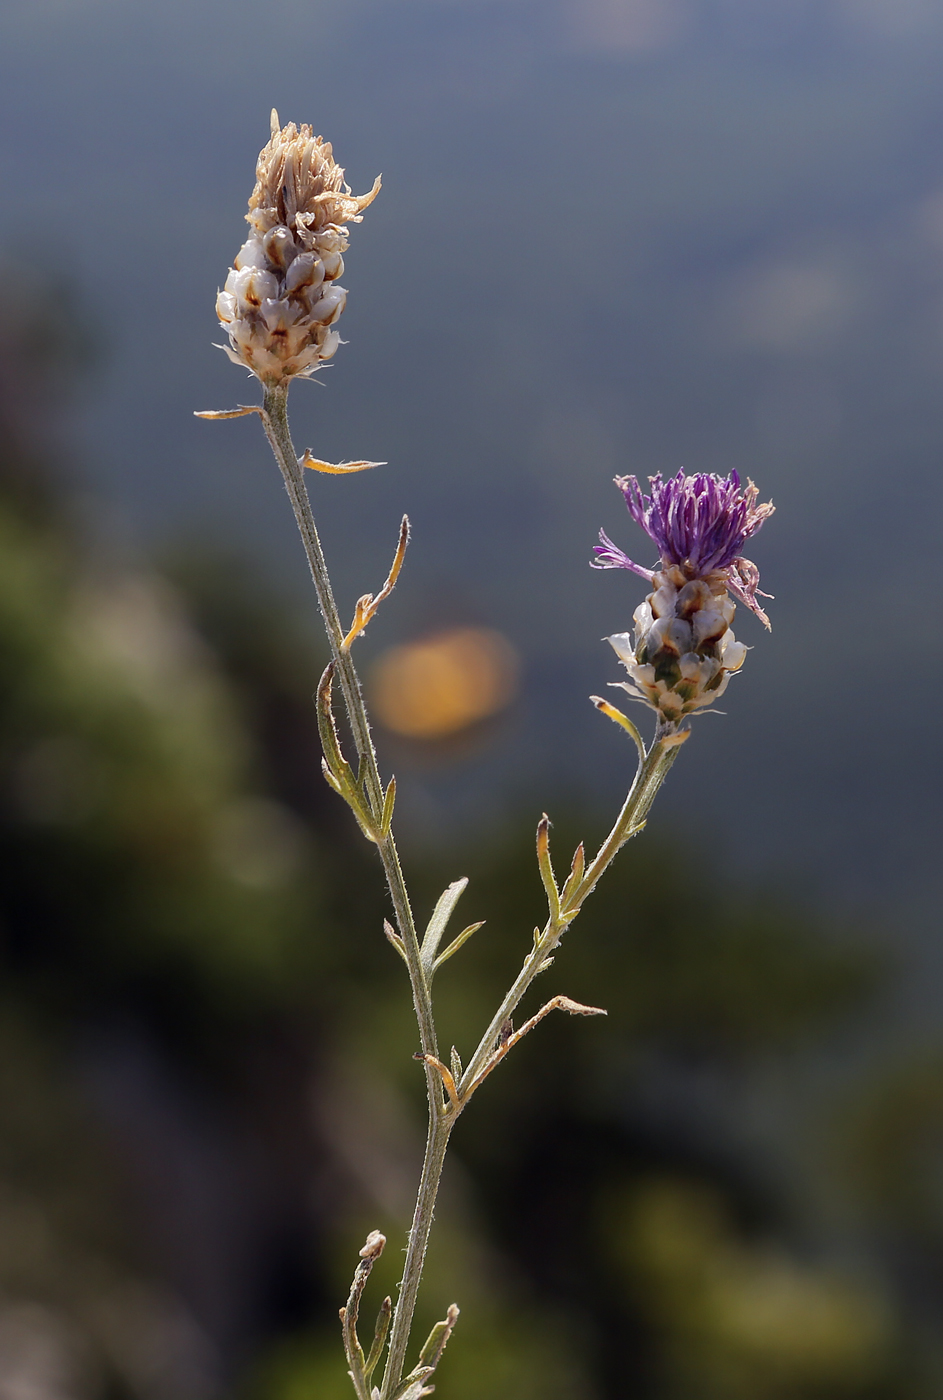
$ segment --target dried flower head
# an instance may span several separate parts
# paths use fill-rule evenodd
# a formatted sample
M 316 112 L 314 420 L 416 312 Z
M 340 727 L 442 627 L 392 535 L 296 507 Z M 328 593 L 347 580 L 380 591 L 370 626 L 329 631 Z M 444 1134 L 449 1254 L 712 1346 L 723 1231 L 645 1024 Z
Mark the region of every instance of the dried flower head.
M 608 639 L 629 672 L 632 681 L 620 684 L 629 694 L 654 708 L 662 725 L 674 727 L 686 716 L 713 703 L 723 692 L 731 676 L 742 664 L 747 650 L 729 628 L 736 609 L 730 594 L 750 607 L 768 628 L 769 620 L 757 601 L 759 574 L 755 565 L 741 555 L 742 546 L 774 511 L 772 503 L 757 505 L 757 488 L 750 481 L 744 490 L 735 471 L 725 479 L 712 474 L 679 474 L 665 482 L 660 474 L 650 479 L 651 495 L 644 495 L 635 476 L 615 479 L 632 516 L 659 548 L 662 569 L 652 571 L 632 561 L 601 530 L 594 568 L 628 568 L 650 581 L 654 589 L 634 613 L 635 635 L 617 634 Z
M 270 388 L 294 376 L 308 377 L 333 355 L 341 340 L 332 327 L 344 310 L 347 293 L 336 281 L 344 271 L 343 253 L 348 246 L 346 224 L 361 220 L 361 211 L 371 203 L 380 189 L 379 177 L 368 194 L 353 197 L 333 156 L 331 145 L 314 136 L 310 125 L 280 127 L 277 112 L 272 111 L 272 137 L 258 158 L 256 184 L 249 202 L 250 237 L 240 250 L 216 304 L 217 313 L 229 337 L 230 347 L 223 347 L 233 362 L 246 366 Z

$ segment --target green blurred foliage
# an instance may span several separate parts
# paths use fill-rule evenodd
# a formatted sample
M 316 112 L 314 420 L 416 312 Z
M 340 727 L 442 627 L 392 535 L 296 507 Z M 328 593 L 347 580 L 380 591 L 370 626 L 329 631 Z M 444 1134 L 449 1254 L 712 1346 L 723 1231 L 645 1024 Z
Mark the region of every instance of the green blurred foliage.
M 41 362 L 12 326 L 0 338 L 0 915 L 4 983 L 0 1011 L 0 1392 L 93 1400 L 186 1400 L 232 1393 L 248 1400 L 339 1400 L 348 1393 L 335 1318 L 363 1235 L 377 1225 L 391 1238 L 365 1299 L 364 1316 L 395 1286 L 421 1149 L 422 1080 L 411 1057 L 416 1035 L 401 966 L 381 935 L 385 905 L 379 869 L 321 775 L 311 699 L 322 659 L 308 632 L 244 567 L 191 546 L 159 570 L 123 559 L 71 518 L 46 460 L 53 448 L 25 432 L 65 361 L 45 334 Z M 936 1180 L 943 1085 L 937 1061 L 861 1087 L 861 1110 L 842 1121 L 846 1154 L 827 1183 L 815 1152 L 791 1152 L 751 1121 L 751 1095 L 774 1095 L 777 1071 L 816 1080 L 816 1061 L 865 1027 L 886 972 L 861 936 L 837 936 L 777 892 L 746 892 L 655 821 L 600 887 L 537 990 L 606 1006 L 607 1020 L 548 1019 L 491 1078 L 456 1133 L 419 1319 L 428 1328 L 455 1298 L 464 1312 L 440 1374 L 440 1393 L 458 1400 L 493 1394 L 524 1400 L 681 1400 L 922 1400 L 936 1394 L 940 1359 L 907 1273 L 916 1260 L 943 1299 L 943 1237 Z M 472 877 L 457 918 L 489 922 L 438 976 L 442 1032 L 467 1058 L 542 915 L 531 833 L 535 813 L 455 856 L 413 855 L 409 871 L 420 918 L 451 878 Z M 560 799 L 552 851 L 561 868 L 580 837 L 597 840 L 603 820 Z M 778 1117 L 794 1137 L 813 1128 L 781 1104 Z M 836 1190 L 855 1206 L 829 1211 Z

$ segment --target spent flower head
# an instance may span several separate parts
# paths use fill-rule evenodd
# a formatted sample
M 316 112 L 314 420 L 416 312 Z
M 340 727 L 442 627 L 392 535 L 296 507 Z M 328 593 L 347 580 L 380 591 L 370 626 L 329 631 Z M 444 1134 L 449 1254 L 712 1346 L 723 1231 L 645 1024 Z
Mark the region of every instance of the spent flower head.
M 634 637 L 624 632 L 608 639 L 632 677 L 621 687 L 656 711 L 661 725 L 673 728 L 686 716 L 713 703 L 723 692 L 731 676 L 743 663 L 747 648 L 736 640 L 730 626 L 736 608 L 729 593 L 750 607 L 768 628 L 769 621 L 757 600 L 759 574 L 755 565 L 741 555 L 742 548 L 774 510 L 772 503 L 757 504 L 758 489 L 750 481 L 744 489 L 735 471 L 725 478 L 705 473 L 687 476 L 682 472 L 664 482 L 660 474 L 650 478 L 651 494 L 644 494 L 635 476 L 615 478 L 633 518 L 647 533 L 659 550 L 661 569 L 650 570 L 630 559 L 601 531 L 593 567 L 630 569 L 650 581 L 654 589 L 634 613 Z
M 344 310 L 347 293 L 336 281 L 344 271 L 343 253 L 348 245 L 347 224 L 361 220 L 361 211 L 371 203 L 380 189 L 379 177 L 366 195 L 353 197 L 330 146 L 307 125 L 280 127 L 277 112 L 272 111 L 270 141 L 258 156 L 256 184 L 249 202 L 250 237 L 240 250 L 216 304 L 217 313 L 230 339 L 225 351 L 234 362 L 245 366 L 270 388 L 294 376 L 307 377 L 334 354 L 341 339 L 332 327 Z

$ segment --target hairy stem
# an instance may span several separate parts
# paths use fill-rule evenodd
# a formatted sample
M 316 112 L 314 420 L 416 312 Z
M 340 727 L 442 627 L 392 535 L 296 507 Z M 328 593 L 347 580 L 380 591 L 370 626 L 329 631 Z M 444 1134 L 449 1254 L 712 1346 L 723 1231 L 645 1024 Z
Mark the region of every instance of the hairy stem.
M 390 1337 L 389 1352 L 380 1392 L 381 1400 L 388 1400 L 401 1380 L 405 1366 L 407 1348 L 429 1239 L 434 1218 L 434 1210 L 450 1136 L 456 1115 L 450 1108 L 437 1115 L 430 1115 L 424 1159 L 413 1219 L 409 1234 L 405 1265 Z
M 287 417 L 287 385 L 265 390 L 263 422 L 267 436 L 282 473 L 300 532 L 336 666 L 336 670 L 362 769 L 364 786 L 374 816 L 379 820 L 383 807 L 383 790 L 360 682 L 349 650 L 343 647 L 345 631 L 341 623 L 305 483 L 291 439 Z M 393 835 L 377 843 L 386 874 L 399 930 L 406 949 L 424 1053 L 437 1054 L 430 991 L 421 963 L 418 937 Z
M 337 674 L 363 772 L 365 790 L 375 817 L 379 820 L 383 806 L 383 790 L 361 687 L 349 650 L 342 645 L 345 638 L 300 464 L 291 439 L 287 414 L 287 385 L 265 390 L 263 420 L 266 435 L 282 473 L 301 536 L 336 665 Z M 382 1396 L 386 1400 L 401 1378 L 448 1139 L 454 1118 L 444 1100 L 441 1082 L 434 1069 L 426 1065 L 429 1122 L 426 1152 L 401 1287 L 391 1327 L 389 1355 L 383 1378 Z M 423 1053 L 438 1058 L 438 1053 L 429 982 L 422 965 L 419 941 L 394 838 L 391 833 L 377 842 L 404 948 Z
M 265 390 L 263 424 L 286 485 L 307 557 L 336 666 L 336 671 L 361 764 L 366 795 L 375 818 L 379 821 L 383 807 L 383 790 L 360 683 L 350 652 L 343 645 L 345 633 L 340 620 L 303 475 L 290 436 L 287 417 L 287 386 Z M 391 834 L 377 842 L 406 954 L 423 1052 L 437 1055 L 430 989 L 422 966 L 418 936 L 394 838 Z M 442 1105 L 441 1089 L 433 1072 L 429 1072 L 430 1105 Z

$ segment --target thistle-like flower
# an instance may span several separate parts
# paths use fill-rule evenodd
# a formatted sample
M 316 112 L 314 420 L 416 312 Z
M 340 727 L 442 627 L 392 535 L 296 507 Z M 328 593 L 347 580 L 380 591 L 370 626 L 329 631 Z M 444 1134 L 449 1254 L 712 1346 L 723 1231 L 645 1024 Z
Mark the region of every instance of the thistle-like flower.
M 632 517 L 658 546 L 662 568 L 652 571 L 632 561 L 601 531 L 593 567 L 630 569 L 648 580 L 654 589 L 634 613 L 634 637 L 624 633 L 607 638 L 632 678 L 620 685 L 633 697 L 654 708 L 662 725 L 674 728 L 684 717 L 713 703 L 724 691 L 731 675 L 741 667 L 747 650 L 729 628 L 736 608 L 730 594 L 748 606 L 768 628 L 769 620 L 757 601 L 759 574 L 755 565 L 741 555 L 742 546 L 774 511 L 772 503 L 757 505 L 758 490 L 750 481 L 744 490 L 735 471 L 725 479 L 712 474 L 678 475 L 664 482 L 660 474 L 650 478 L 651 495 L 644 495 L 635 476 L 616 478 Z
M 344 309 L 347 293 L 336 281 L 344 271 L 343 252 L 348 248 L 347 223 L 361 221 L 361 211 L 371 203 L 380 189 L 379 177 L 368 194 L 353 197 L 333 156 L 331 144 L 313 135 L 310 125 L 279 127 L 278 113 L 272 110 L 271 139 L 258 158 L 256 184 L 249 202 L 250 237 L 240 250 L 216 303 L 217 314 L 228 334 L 230 345 L 222 347 L 233 362 L 245 366 L 270 388 L 294 376 L 308 377 L 334 354 L 341 339 L 332 328 Z

